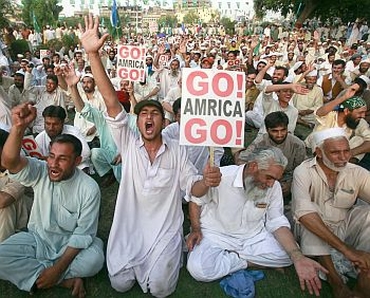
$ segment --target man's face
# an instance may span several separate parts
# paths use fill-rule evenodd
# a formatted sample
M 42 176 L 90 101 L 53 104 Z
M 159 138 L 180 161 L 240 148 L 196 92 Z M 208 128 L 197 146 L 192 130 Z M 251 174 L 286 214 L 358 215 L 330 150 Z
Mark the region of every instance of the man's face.
M 227 54 L 227 60 L 236 60 L 236 55 L 235 54 L 230 52 L 230 53 Z
M 43 64 L 44 68 L 48 68 L 46 67 L 50 65 L 50 59 L 43 59 Z
M 77 65 L 78 69 L 84 69 L 85 63 L 86 62 L 82 59 L 78 59 L 80 60 L 77 60 Z
M 325 140 L 322 149 L 318 148 L 316 150 L 317 156 L 322 159 L 325 166 L 334 171 L 338 172 L 344 169 L 349 161 L 351 156 L 349 144 L 348 140 L 345 138 L 341 138 L 339 139 L 329 139 Z
M 82 59 L 82 53 L 79 52 L 75 54 L 75 60 L 77 60 L 77 61 L 81 59 Z
M 284 103 L 288 105 L 294 93 L 293 91 L 289 89 L 284 89 L 286 90 L 281 90 L 277 92 L 278 96 L 279 103 L 280 102 Z
M 14 85 L 18 88 L 22 89 L 24 85 L 24 78 L 21 76 L 15 75 L 14 78 Z
M 257 68 L 257 72 L 259 72 L 267 65 L 264 63 L 258 63 Z
M 95 90 L 95 83 L 94 79 L 93 79 L 89 77 L 84 77 L 82 81 L 83 90 L 87 93 L 93 93 Z
M 248 74 L 246 77 L 246 89 L 250 89 L 251 87 L 255 86 L 254 81 L 256 77 L 256 74 Z
M 72 144 L 64 143 L 54 143 L 50 149 L 49 155 L 47 159 L 48 171 L 49 179 L 53 182 L 57 182 L 69 179 L 73 174 L 77 165 L 81 162 L 81 157 L 76 157 L 73 148 Z
M 252 175 L 253 177 L 253 181 L 254 185 L 260 189 L 265 189 L 270 188 L 274 185 L 275 181 L 281 179 L 282 176 L 284 171 L 283 167 L 273 164 L 274 165 L 270 165 L 267 169 L 259 169 L 257 164 L 257 169 Z
M 63 130 L 64 122 L 60 119 L 56 117 L 45 117 L 44 122 L 44 128 L 47 134 L 50 138 L 50 139 L 54 139 L 57 136 L 61 134 Z
M 358 57 L 353 60 L 354 65 L 357 65 L 361 62 L 362 58 L 363 57 Z
M 285 140 L 287 136 L 288 132 L 287 127 L 285 126 L 277 126 L 279 127 L 272 128 L 268 128 L 267 130 L 269 137 L 274 143 L 278 144 L 282 144 Z
M 341 64 L 336 64 L 338 65 L 334 65 L 333 64 L 332 69 L 333 74 L 338 74 L 338 75 L 343 73 L 344 69 L 343 65 Z
M 305 78 L 306 82 L 306 87 L 311 90 L 312 90 L 315 85 L 317 81 L 317 77 L 315 76 L 308 76 Z
M 170 69 L 173 70 L 178 70 L 179 68 L 179 61 L 177 60 L 173 60 L 170 65 Z
M 360 73 L 366 73 L 368 71 L 370 67 L 370 63 L 364 62 L 359 65 L 359 69 Z
M 46 90 L 48 93 L 52 93 L 55 89 L 56 91 L 57 85 L 53 80 L 49 79 L 46 82 Z
M 292 61 L 294 57 L 294 53 L 288 53 L 288 61 Z
M 153 59 L 149 57 L 147 58 L 146 59 L 146 64 L 147 66 L 151 66 L 153 62 Z
M 53 67 L 52 69 L 51 67 L 46 69 L 46 74 L 49 75 L 53 75 L 54 73 Z
M 150 106 L 144 106 L 140 112 L 137 118 L 137 125 L 141 133 L 143 139 L 149 141 L 156 139 L 159 136 L 164 124 L 164 120 L 161 113 L 156 107 Z
M 365 118 L 366 114 L 367 108 L 366 106 L 359 108 L 352 111 L 348 111 L 345 117 L 345 122 L 347 126 L 348 127 L 352 129 L 356 129 L 360 121 L 360 119 Z
M 282 82 L 285 78 L 285 74 L 284 70 L 280 69 L 275 69 L 277 70 L 274 70 L 272 78 L 272 82 L 275 84 L 278 82 Z

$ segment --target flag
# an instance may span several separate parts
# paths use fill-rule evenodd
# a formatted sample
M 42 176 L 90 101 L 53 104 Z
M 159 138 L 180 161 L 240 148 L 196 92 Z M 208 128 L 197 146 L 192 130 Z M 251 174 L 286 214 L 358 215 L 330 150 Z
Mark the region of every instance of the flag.
M 119 18 L 117 8 L 116 0 L 113 0 L 113 2 L 111 12 L 111 24 L 113 28 L 116 28 L 119 22 Z
M 116 0 L 113 0 L 113 2 L 111 11 L 111 15 L 110 22 L 111 20 L 112 29 L 111 36 L 112 34 L 113 38 L 119 39 L 122 35 L 122 30 L 121 26 L 118 12 L 117 7 Z
M 184 34 L 186 33 L 186 30 L 184 22 L 182 22 L 181 28 Z
M 40 33 L 41 31 L 36 19 L 36 17 L 33 11 L 32 16 L 33 26 L 36 33 Z

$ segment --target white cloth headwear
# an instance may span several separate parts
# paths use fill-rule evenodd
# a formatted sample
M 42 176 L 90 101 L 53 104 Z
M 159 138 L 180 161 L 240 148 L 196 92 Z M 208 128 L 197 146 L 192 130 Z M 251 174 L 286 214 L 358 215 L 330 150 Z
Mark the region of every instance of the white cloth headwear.
M 299 61 L 295 63 L 293 67 L 293 69 L 295 72 L 298 68 L 299 70 L 299 67 L 301 67 L 301 65 L 305 62 L 301 61 Z
M 316 147 L 318 146 L 327 139 L 331 138 L 338 137 L 342 136 L 347 138 L 346 134 L 344 129 L 340 127 L 333 127 L 335 128 L 330 128 L 319 131 L 313 133 L 313 138 L 315 146 Z
M 318 71 L 315 69 L 313 70 L 306 75 L 306 77 L 309 77 L 318 76 Z

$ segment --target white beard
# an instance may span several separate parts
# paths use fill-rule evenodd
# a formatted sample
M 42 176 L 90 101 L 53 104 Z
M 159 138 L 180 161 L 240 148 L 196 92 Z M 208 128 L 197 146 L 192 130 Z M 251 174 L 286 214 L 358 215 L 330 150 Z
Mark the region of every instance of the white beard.
M 335 164 L 330 161 L 327 157 L 323 150 L 322 151 L 322 160 L 325 166 L 333 171 L 338 172 L 339 172 L 346 168 L 347 162 L 344 166 L 340 167 L 335 166 Z
M 247 200 L 257 201 L 265 198 L 268 190 L 266 187 L 266 189 L 262 189 L 257 186 L 254 181 L 253 177 L 249 176 L 247 176 L 244 180 L 244 190 L 246 197 Z

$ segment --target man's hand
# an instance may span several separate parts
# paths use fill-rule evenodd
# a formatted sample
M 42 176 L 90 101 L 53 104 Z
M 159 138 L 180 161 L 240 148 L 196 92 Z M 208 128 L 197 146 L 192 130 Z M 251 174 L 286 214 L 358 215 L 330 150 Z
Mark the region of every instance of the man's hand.
M 122 163 L 121 155 L 119 154 L 116 156 L 115 157 L 111 163 L 111 165 L 117 165 L 121 163 Z
M 321 283 L 320 279 L 318 275 L 318 271 L 321 271 L 327 274 L 329 272 L 325 268 L 315 261 L 302 255 L 302 256 L 293 261 L 294 263 L 295 269 L 299 279 L 301 289 L 304 291 L 306 287 L 311 295 L 314 294 L 319 297 L 321 288 Z
M 291 90 L 296 93 L 298 94 L 305 95 L 309 93 L 311 91 L 304 86 L 298 83 L 293 83 L 295 84 L 292 84 Z
M 99 19 L 96 15 L 95 19 L 91 14 L 89 16 L 85 16 L 85 28 L 83 28 L 81 24 L 79 24 L 79 28 L 81 32 L 83 32 L 80 39 L 83 47 L 85 50 L 87 54 L 94 53 L 98 53 L 100 48 L 102 47 L 105 41 L 109 35 L 108 33 L 103 34 L 101 38 L 99 38 L 99 33 L 98 29 L 99 23 Z
M 200 229 L 192 229 L 191 233 L 188 236 L 186 240 L 186 244 L 189 252 L 192 251 L 195 245 L 199 245 L 199 244 L 203 237 L 202 233 Z
M 59 281 L 61 277 L 62 274 L 54 265 L 43 270 L 39 276 L 36 281 L 37 288 L 40 289 L 45 289 L 50 288 L 56 285 Z
M 87 132 L 87 136 L 93 135 L 96 131 L 97 130 L 95 126 L 91 127 Z
M 211 167 L 207 162 L 207 164 L 203 171 L 203 182 L 206 186 L 211 187 L 217 187 L 220 183 L 222 174 L 221 176 L 221 173 L 219 167 L 214 167 L 216 166 Z
M 356 267 L 362 272 L 369 272 L 370 270 L 370 253 L 364 251 L 353 249 L 354 248 L 349 248 L 344 254 L 346 258 L 348 258 L 353 264 Z
M 63 70 L 64 78 L 66 82 L 69 87 L 76 85 L 77 85 L 78 81 L 79 83 L 80 77 L 77 76 L 75 71 L 74 64 L 73 62 L 72 62 L 65 66 Z
M 24 130 L 29 126 L 36 117 L 36 108 L 29 102 L 26 103 L 24 103 L 17 106 L 12 109 L 12 122 L 14 127 L 17 127 Z

